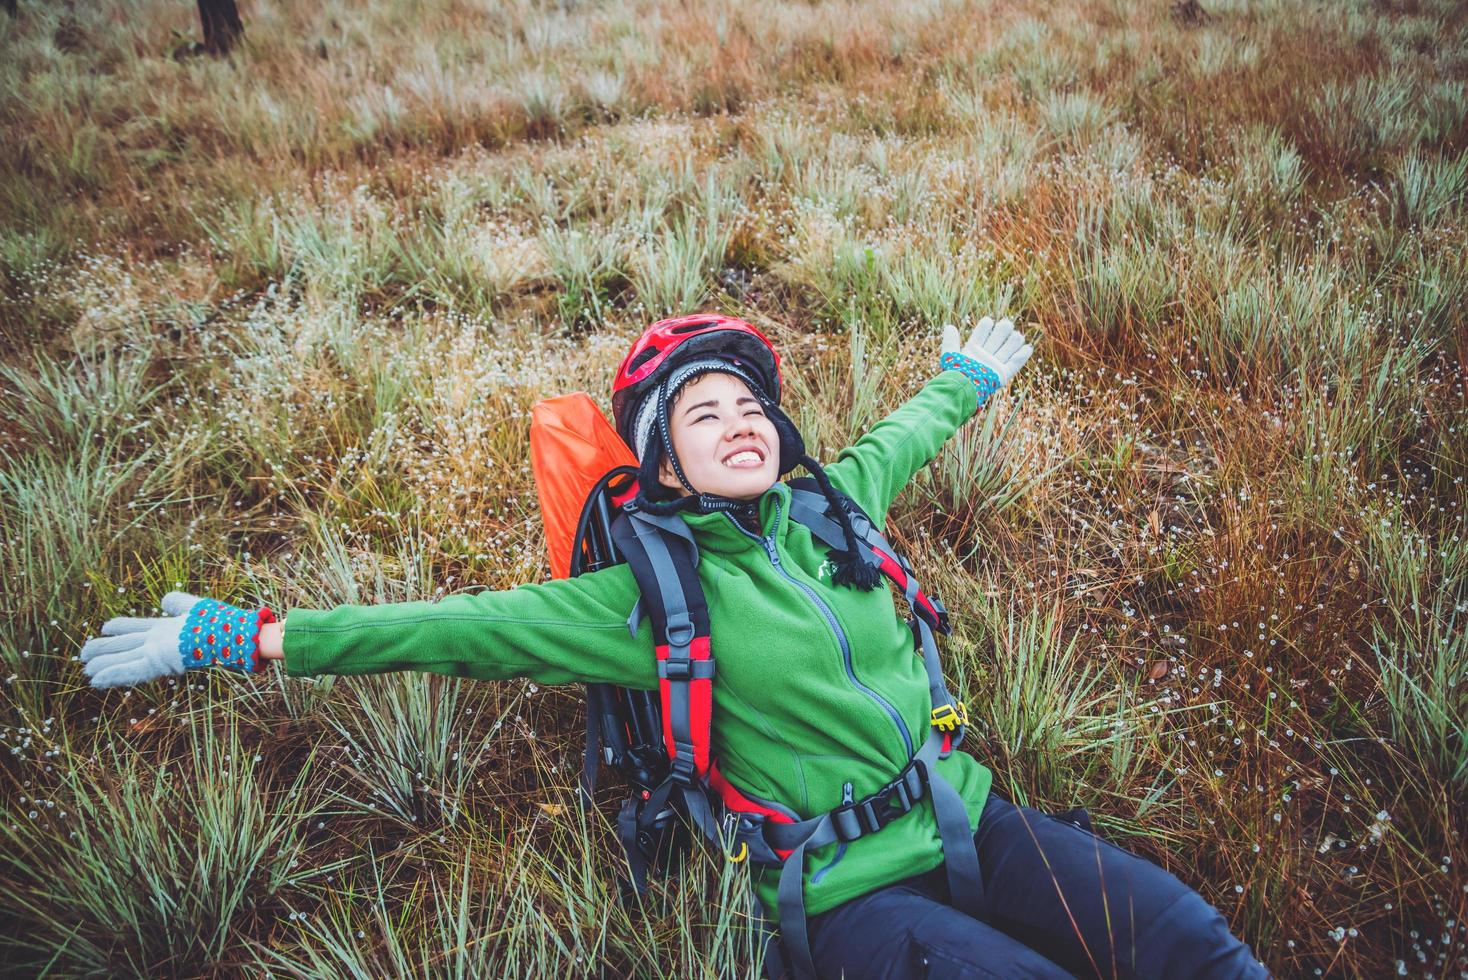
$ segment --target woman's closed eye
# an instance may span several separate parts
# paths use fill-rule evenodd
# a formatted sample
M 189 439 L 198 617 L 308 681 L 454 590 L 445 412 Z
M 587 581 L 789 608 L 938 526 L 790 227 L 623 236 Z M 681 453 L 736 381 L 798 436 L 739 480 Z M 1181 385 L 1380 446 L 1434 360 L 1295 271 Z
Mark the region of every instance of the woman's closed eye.
M 717 420 L 719 416 L 713 413 L 706 413 L 694 419 L 694 422 L 701 422 L 707 419 L 713 419 Z M 757 409 L 744 412 L 743 415 L 747 417 L 753 415 L 753 416 L 764 417 L 763 411 Z
M 699 423 L 711 419 L 718 420 L 720 417 L 716 409 L 715 411 L 706 411 L 691 419 L 691 424 Z M 743 417 L 756 416 L 764 418 L 766 414 L 761 406 L 756 405 L 747 409 L 741 413 Z

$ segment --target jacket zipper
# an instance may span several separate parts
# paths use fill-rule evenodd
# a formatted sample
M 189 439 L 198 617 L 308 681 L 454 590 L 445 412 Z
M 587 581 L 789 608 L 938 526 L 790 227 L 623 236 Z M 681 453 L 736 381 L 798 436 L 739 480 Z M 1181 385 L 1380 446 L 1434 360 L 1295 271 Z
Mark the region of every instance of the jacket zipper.
M 724 514 L 736 528 L 746 536 L 761 543 L 775 569 L 788 581 L 800 588 L 825 617 L 841 648 L 845 671 L 850 683 L 885 710 L 902 738 L 909 758 L 914 752 L 912 738 L 900 715 L 892 705 L 873 690 L 860 683 L 854 675 L 851 650 L 848 640 L 833 612 L 813 589 L 793 577 L 785 568 L 779 558 L 775 543 L 781 517 L 781 503 L 778 497 L 775 501 L 775 516 L 770 534 L 762 539 L 742 526 L 729 513 Z
M 811 884 L 816 884 L 841 861 L 845 854 L 849 843 L 841 840 L 835 855 L 829 863 L 812 874 L 810 880 Z M 843 793 L 842 806 L 849 806 L 854 799 L 852 782 L 844 782 L 843 787 Z

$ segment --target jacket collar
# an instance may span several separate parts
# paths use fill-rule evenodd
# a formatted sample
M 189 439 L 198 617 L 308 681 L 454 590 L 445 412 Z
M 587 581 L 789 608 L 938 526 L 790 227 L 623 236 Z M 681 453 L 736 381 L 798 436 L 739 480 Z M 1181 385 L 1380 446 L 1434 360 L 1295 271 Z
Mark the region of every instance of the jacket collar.
M 758 546 L 747 530 L 737 525 L 731 516 L 723 512 L 707 513 L 682 512 L 681 516 L 693 531 L 701 550 L 729 552 Z M 757 500 L 761 535 L 767 538 L 775 527 L 776 515 L 780 514 L 781 534 L 789 510 L 790 490 L 786 482 L 778 481 Z

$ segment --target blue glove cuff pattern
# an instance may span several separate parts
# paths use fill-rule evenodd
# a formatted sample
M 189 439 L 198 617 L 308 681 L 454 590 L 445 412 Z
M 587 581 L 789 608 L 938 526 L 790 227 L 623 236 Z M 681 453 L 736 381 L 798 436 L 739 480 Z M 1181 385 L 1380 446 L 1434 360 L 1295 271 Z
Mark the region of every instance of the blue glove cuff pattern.
M 955 370 L 963 374 L 973 382 L 977 390 L 978 406 L 982 406 L 991 394 L 1001 387 L 1002 381 L 996 372 L 978 361 L 959 352 L 949 351 L 940 356 L 940 366 L 942 370 Z
M 276 618 L 268 608 L 250 611 L 214 599 L 203 598 L 190 609 L 187 622 L 180 634 L 179 647 L 181 661 L 186 669 L 217 666 L 246 671 L 258 671 L 263 665 L 259 655 L 259 631 L 262 624 L 274 622 Z

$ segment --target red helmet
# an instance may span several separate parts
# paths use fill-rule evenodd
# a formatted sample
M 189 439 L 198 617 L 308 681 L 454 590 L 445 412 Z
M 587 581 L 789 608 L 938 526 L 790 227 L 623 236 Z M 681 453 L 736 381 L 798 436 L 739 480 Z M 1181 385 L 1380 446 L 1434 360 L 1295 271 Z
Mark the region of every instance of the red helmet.
M 696 314 L 658 321 L 647 328 L 634 344 L 618 368 L 613 384 L 612 409 L 618 431 L 631 445 L 631 417 L 643 394 L 656 386 L 680 364 L 697 357 L 724 356 L 749 370 L 764 390 L 765 395 L 778 405 L 781 393 L 779 357 L 769 340 L 753 326 L 736 318 L 712 314 Z

